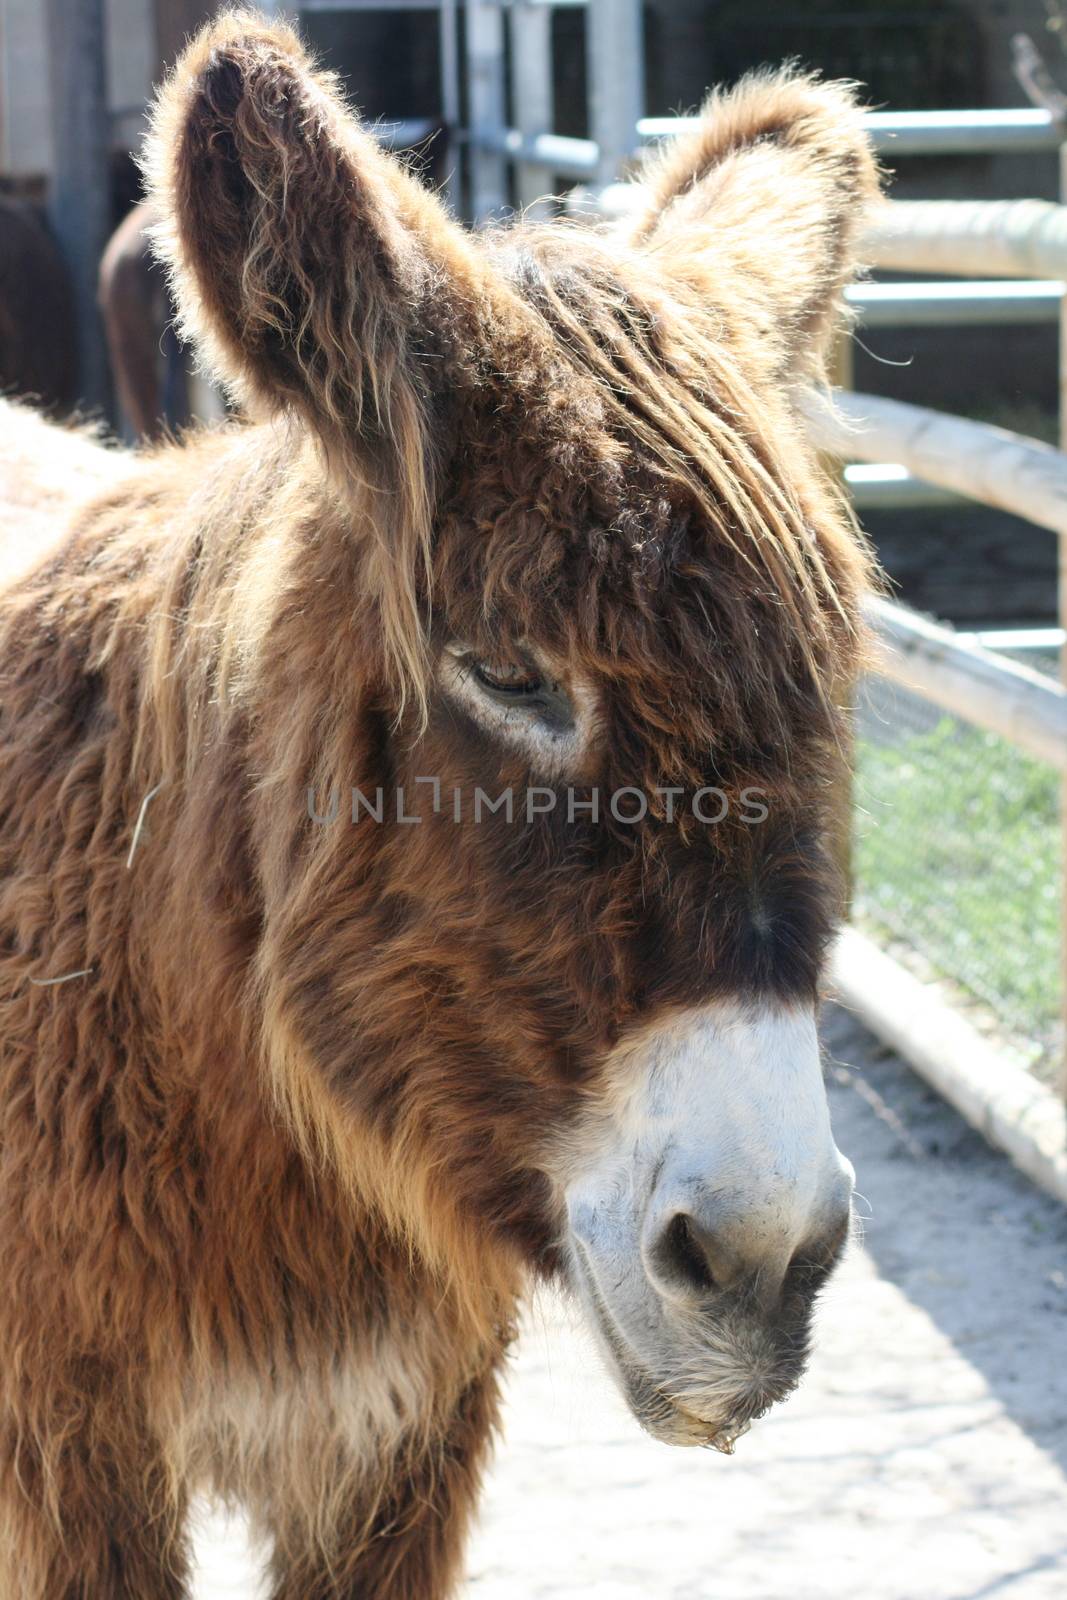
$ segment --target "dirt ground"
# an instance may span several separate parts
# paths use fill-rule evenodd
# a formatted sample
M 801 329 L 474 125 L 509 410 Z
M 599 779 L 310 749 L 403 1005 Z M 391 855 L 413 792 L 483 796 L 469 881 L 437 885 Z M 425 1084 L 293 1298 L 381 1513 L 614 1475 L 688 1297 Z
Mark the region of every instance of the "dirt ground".
M 505 1434 L 471 1551 L 465 1600 L 880 1600 L 1063 1600 L 1067 1593 L 1067 1212 L 1034 1189 L 848 1017 L 831 1011 L 825 1025 L 835 1135 L 857 1168 L 865 1235 L 823 1297 L 816 1356 L 800 1392 L 754 1427 L 733 1458 L 660 1446 L 638 1432 L 571 1315 L 552 1300 L 536 1305 L 515 1360 Z M 238 1524 L 204 1519 L 196 1600 L 250 1600 L 258 1591 Z

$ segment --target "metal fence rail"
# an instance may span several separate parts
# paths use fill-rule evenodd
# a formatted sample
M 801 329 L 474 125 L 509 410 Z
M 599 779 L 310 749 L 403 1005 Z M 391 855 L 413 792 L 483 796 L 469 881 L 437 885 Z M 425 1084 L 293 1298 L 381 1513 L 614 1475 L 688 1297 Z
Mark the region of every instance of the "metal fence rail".
M 1046 110 L 1009 108 L 949 111 L 895 112 L 867 113 L 865 123 L 873 145 L 880 154 L 902 156 L 1051 151 L 1059 149 L 1063 138 L 1060 126 Z M 699 127 L 699 117 L 658 117 L 639 120 L 638 135 L 644 142 L 674 137 Z
M 469 125 L 459 136 L 469 149 L 471 219 L 478 224 L 506 211 L 512 196 L 523 207 L 554 191 L 561 179 L 606 185 L 618 176 L 641 142 L 636 128 L 643 114 L 644 42 L 641 0 L 577 0 L 586 13 L 587 102 L 590 139 L 578 139 L 553 134 L 551 11 L 576 0 L 465 0 Z M 515 127 L 507 121 L 505 33 L 509 34 Z

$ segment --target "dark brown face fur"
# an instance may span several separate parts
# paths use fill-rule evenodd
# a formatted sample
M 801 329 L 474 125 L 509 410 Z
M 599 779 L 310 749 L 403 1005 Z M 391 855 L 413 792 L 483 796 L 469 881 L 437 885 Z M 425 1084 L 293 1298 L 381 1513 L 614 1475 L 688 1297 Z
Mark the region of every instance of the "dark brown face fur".
M 343 796 L 342 820 L 298 847 L 293 871 L 313 870 L 322 894 L 268 919 L 277 998 L 330 1100 L 442 1174 L 467 1214 L 543 1264 L 554 1259 L 561 1204 L 544 1175 L 544 1151 L 580 1114 L 612 1049 L 658 1020 L 720 1001 L 812 1005 L 835 906 L 825 841 L 865 558 L 800 439 L 789 385 L 817 369 L 873 171 L 848 97 L 797 78 L 754 85 L 720 108 L 696 143 L 653 168 L 648 211 L 612 235 L 563 226 L 502 230 L 479 250 L 353 126 L 286 39 L 229 23 L 225 44 L 189 67 L 161 112 L 151 173 L 173 233 L 167 246 L 188 325 L 252 404 L 291 408 L 325 449 L 349 560 L 322 581 L 348 589 L 360 637 L 342 693 L 352 715 L 305 755 L 307 786 Z M 439 664 L 455 640 L 486 663 L 549 662 L 564 701 L 592 706 L 591 730 L 570 770 L 552 773 L 443 688 Z M 454 819 L 451 795 L 527 789 L 555 783 L 561 801 L 548 817 Z M 638 789 L 651 809 L 639 826 L 566 814 L 573 788 L 584 796 Z M 420 824 L 345 822 L 352 785 L 422 811 Z M 711 826 L 692 817 L 691 796 L 709 786 L 728 796 L 729 817 Z M 262 690 L 291 698 L 283 663 L 273 686 L 268 643 Z M 768 814 L 753 826 L 740 797 L 755 790 Z M 417 777 L 438 779 L 441 814 Z M 336 690 L 345 664 L 335 659 L 322 679 Z
M 350 764 L 332 777 L 343 797 L 337 850 L 358 859 L 345 905 L 345 945 L 360 957 L 341 961 L 333 929 L 318 930 L 323 963 L 344 976 L 345 1004 L 323 969 L 301 1005 L 318 1061 L 344 1102 L 391 1133 L 406 1119 L 450 1162 L 469 1207 L 541 1266 L 554 1262 L 560 1212 L 540 1170 L 539 1147 L 575 1120 L 608 1053 L 627 1035 L 673 1013 L 722 999 L 813 1004 L 838 894 L 827 848 L 828 812 L 838 771 L 836 684 L 845 682 L 851 646 L 848 615 L 830 618 L 813 663 L 771 573 L 752 574 L 731 540 L 730 511 L 678 479 L 628 431 L 626 412 L 604 406 L 596 378 L 566 345 L 552 315 L 556 296 L 593 336 L 622 316 L 643 329 L 642 359 L 669 363 L 671 336 L 656 337 L 657 302 L 645 307 L 581 237 L 549 230 L 527 243 L 500 242 L 499 267 L 545 324 L 546 368 L 453 399 L 454 456 L 442 467 L 434 545 L 432 660 L 449 639 L 462 639 L 486 662 L 521 662 L 532 649 L 596 702 L 596 729 L 575 771 L 554 776 L 434 685 L 425 722 L 394 730 L 395 701 L 386 694 L 354 730 Z M 760 440 L 752 451 L 839 565 L 833 579 L 850 609 L 858 569 L 835 505 L 806 472 L 782 401 L 766 394 L 748 427 L 781 428 L 782 455 Z M 418 825 L 392 827 L 346 817 L 351 786 L 419 815 Z M 612 818 L 607 798 L 625 789 L 648 797 L 650 814 L 635 825 Z M 709 826 L 693 817 L 691 799 L 705 787 L 727 796 L 729 816 Z M 473 814 L 476 791 L 494 798 L 511 789 L 516 815 Z M 522 797 L 546 785 L 558 797 L 550 814 L 525 819 Z M 366 911 L 353 911 L 369 875 L 377 890 Z M 758 795 L 768 815 L 757 822 L 741 794 Z M 729 389 L 702 397 L 710 407 L 730 405 Z M 725 389 L 732 375 L 729 359 L 719 359 Z M 368 1015 L 383 1021 L 368 1038 Z

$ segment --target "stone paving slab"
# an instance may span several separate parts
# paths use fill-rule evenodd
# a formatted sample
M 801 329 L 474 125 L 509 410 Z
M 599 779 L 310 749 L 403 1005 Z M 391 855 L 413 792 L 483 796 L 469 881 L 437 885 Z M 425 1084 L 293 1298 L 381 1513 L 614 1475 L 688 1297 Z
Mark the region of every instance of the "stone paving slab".
M 900 1063 L 840 1012 L 830 1012 L 824 1034 L 836 1062 L 829 1071 L 837 1141 L 857 1166 L 865 1235 L 823 1297 L 816 1356 L 801 1391 L 751 1430 L 733 1458 L 661 1446 L 638 1432 L 572 1315 L 551 1298 L 534 1306 L 516 1358 L 509 1393 L 506 1429 L 472 1550 L 465 1600 L 951 1600 L 1064 1600 L 1067 1595 L 1067 1211 L 1037 1192 Z M 255 1593 L 238 1525 L 212 1521 L 205 1527 L 196 1600 L 250 1600 Z

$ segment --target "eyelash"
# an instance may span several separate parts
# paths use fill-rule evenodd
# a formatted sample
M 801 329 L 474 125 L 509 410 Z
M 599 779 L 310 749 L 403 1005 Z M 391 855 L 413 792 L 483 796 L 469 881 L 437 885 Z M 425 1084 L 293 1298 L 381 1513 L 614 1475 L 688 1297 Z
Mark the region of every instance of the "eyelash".
M 478 698 L 495 704 L 505 721 L 515 720 L 525 723 L 531 719 L 539 725 L 543 732 L 555 739 L 573 737 L 577 729 L 577 716 L 575 706 L 566 688 L 542 670 L 536 660 L 521 652 L 512 658 L 479 658 L 471 648 L 457 641 L 445 647 L 463 679 L 476 686 Z
M 484 662 L 472 658 L 470 670 L 477 682 L 490 693 L 515 700 L 533 699 L 543 694 L 546 687 L 544 679 L 537 675 L 524 678 L 500 678 L 493 674 Z M 504 670 L 520 671 L 520 668 L 508 669 Z

